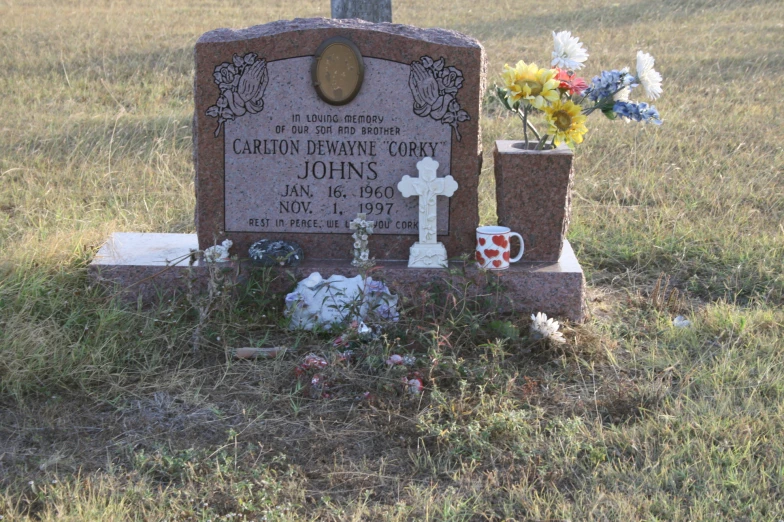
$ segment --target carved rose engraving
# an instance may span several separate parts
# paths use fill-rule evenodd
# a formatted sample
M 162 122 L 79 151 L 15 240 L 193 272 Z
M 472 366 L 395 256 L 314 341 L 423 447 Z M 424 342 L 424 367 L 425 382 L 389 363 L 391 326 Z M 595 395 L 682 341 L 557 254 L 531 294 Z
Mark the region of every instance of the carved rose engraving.
M 213 74 L 215 83 L 219 86 L 221 93 L 215 104 L 206 110 L 206 116 L 218 118 L 218 126 L 215 132 L 215 137 L 219 135 L 224 123 L 230 121 L 247 113 L 254 114 L 262 111 L 264 106 L 263 97 L 268 81 L 267 63 L 264 59 L 259 60 L 256 53 L 248 53 L 241 57 L 235 54 L 231 63 L 225 62 L 216 67 Z
M 436 61 L 428 56 L 424 56 L 418 61 L 414 61 L 411 65 L 409 84 L 414 100 L 413 111 L 420 117 L 430 117 L 445 124 L 451 125 L 459 142 L 461 138 L 457 123 L 470 120 L 470 117 L 466 111 L 462 110 L 459 103 L 456 99 L 456 94 L 463 84 L 464 79 L 461 71 L 453 66 L 445 67 L 445 61 L 443 57 Z

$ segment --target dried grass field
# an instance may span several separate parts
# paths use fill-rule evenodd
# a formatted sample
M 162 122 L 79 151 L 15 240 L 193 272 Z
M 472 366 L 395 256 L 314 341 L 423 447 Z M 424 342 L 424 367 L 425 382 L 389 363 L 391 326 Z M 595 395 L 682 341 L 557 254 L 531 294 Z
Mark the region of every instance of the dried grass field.
M 193 46 L 200 33 L 219 27 L 242 27 L 282 19 L 330 15 L 328 0 L 240 0 L 36 1 L 0 0 L 0 452 L 0 519 L 9 520 L 445 520 L 721 520 L 776 521 L 784 518 L 784 123 L 779 95 L 784 79 L 784 4 L 779 0 L 566 0 L 553 4 L 474 0 L 393 1 L 395 22 L 449 28 L 474 36 L 485 44 L 491 88 L 505 62 L 549 60 L 553 30 L 572 30 L 588 47 L 587 76 L 631 64 L 638 48 L 651 53 L 664 79 L 664 94 L 656 103 L 665 123 L 658 127 L 588 119 L 589 133 L 577 152 L 573 223 L 568 235 L 587 274 L 590 317 L 584 325 L 564 325 L 565 344 L 555 348 L 529 338 L 527 316 L 498 316 L 454 287 L 440 287 L 405 305 L 401 321 L 364 348 L 364 363 L 330 366 L 330 376 L 345 392 L 338 398 L 313 400 L 294 378 L 294 368 L 308 352 L 331 356 L 333 335 L 289 333 L 281 313 L 282 297 L 266 291 L 270 274 L 258 274 L 216 303 L 212 315 L 199 319 L 196 296 L 141 307 L 123 305 L 87 278 L 87 263 L 112 231 L 193 232 L 192 102 Z M 487 90 L 481 121 L 485 153 L 480 212 L 484 223 L 493 222 L 492 148 L 494 139 L 520 137 L 519 122 L 505 115 Z M 400 377 L 382 363 L 393 352 L 409 353 L 426 363 L 426 391 L 414 398 L 395 387 Z M 274 360 L 234 361 L 232 347 L 286 345 L 286 353 Z M 693 325 L 676 329 L 671 320 L 680 313 Z M 203 334 L 198 351 L 191 349 L 196 328 Z M 353 400 L 371 390 L 374 401 Z

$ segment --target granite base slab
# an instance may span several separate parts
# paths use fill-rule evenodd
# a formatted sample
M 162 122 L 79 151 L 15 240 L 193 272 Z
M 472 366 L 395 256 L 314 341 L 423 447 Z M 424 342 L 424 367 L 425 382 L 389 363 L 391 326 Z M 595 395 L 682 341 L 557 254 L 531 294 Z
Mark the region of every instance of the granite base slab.
M 384 280 L 393 292 L 409 299 L 415 299 L 428 289 L 428 284 L 441 282 L 452 288 L 464 288 L 466 278 L 475 283 L 469 286 L 474 297 L 479 295 L 500 312 L 545 313 L 550 316 L 581 323 L 585 318 L 585 280 L 583 271 L 568 241 L 564 241 L 562 255 L 557 263 L 515 263 L 507 270 L 491 272 L 478 269 L 474 262 L 450 261 L 450 269 L 426 268 L 408 268 L 407 260 L 378 262 L 372 273 L 372 278 Z M 199 246 L 196 234 L 114 233 L 100 249 L 89 267 L 90 276 L 94 281 L 110 286 L 124 299 L 130 301 L 147 301 L 187 290 L 189 278 L 206 280 L 208 272 L 204 262 L 196 261 L 189 267 L 190 252 Z M 335 274 L 350 276 L 356 275 L 357 271 L 348 261 L 306 261 L 299 266 L 272 270 L 276 277 L 269 286 L 272 292 L 288 292 L 300 280 L 315 272 L 319 272 L 325 277 Z M 253 270 L 259 270 L 248 262 L 231 262 L 220 264 L 224 270 L 238 273 L 240 280 Z

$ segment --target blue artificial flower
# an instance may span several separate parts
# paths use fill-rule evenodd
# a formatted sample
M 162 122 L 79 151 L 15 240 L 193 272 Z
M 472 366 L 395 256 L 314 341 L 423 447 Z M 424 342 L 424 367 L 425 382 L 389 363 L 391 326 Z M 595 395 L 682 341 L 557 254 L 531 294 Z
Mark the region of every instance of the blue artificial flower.
M 382 302 L 375 310 L 379 317 L 396 322 L 399 320 L 399 313 L 394 305 L 391 306 Z
M 628 87 L 635 88 L 637 84 L 633 83 L 634 77 L 625 70 L 620 71 L 616 70 L 610 71 L 602 71 L 601 75 L 593 78 L 591 84 L 584 94 L 589 100 L 596 102 L 612 97 L 623 88 Z
M 389 293 L 387 286 L 381 281 L 374 281 L 369 276 L 366 280 L 365 293 Z
M 657 110 L 654 106 L 650 106 L 644 102 L 638 102 L 616 101 L 613 106 L 613 111 L 617 116 L 638 122 L 653 123 L 659 125 L 662 123 L 660 116 Z

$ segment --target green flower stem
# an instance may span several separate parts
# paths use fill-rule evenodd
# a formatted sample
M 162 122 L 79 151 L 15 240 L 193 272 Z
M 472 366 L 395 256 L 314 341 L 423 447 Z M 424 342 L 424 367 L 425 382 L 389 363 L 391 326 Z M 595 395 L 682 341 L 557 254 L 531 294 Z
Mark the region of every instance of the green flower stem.
M 582 110 L 583 115 L 588 115 L 598 109 L 610 108 L 615 104 L 614 95 L 626 88 L 625 86 L 613 92 L 610 96 L 597 101 L 593 106 Z M 584 96 L 580 102 L 580 104 L 585 98 Z
M 532 125 L 529 120 L 528 122 L 526 122 L 528 126 L 534 134 L 536 136 L 537 140 L 541 140 L 541 138 L 539 134 L 533 125 Z
M 541 141 L 541 137 L 540 135 L 534 126 L 528 119 L 529 107 L 527 104 L 523 104 L 522 111 L 518 108 L 515 110 L 515 114 L 520 118 L 523 124 L 524 132 L 524 136 L 526 148 L 529 146 L 528 129 L 532 131 L 538 141 Z

